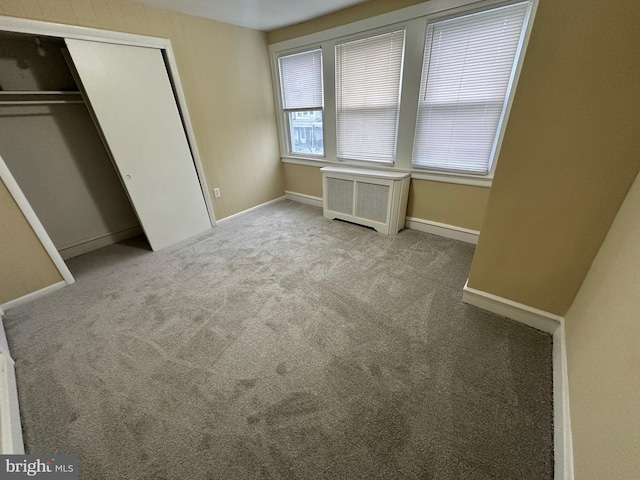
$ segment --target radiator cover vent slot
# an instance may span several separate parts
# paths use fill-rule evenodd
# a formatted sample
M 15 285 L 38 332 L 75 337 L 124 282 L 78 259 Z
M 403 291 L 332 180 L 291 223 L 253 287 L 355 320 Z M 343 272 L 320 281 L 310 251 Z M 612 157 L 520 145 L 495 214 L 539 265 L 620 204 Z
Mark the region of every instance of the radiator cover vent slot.
M 382 223 L 387 223 L 387 215 L 390 187 L 386 185 L 373 184 L 371 183 L 357 182 L 356 216 L 362 218 Z
M 333 211 L 350 215 L 353 215 L 354 181 L 335 178 L 328 178 L 326 183 L 327 187 L 327 200 L 328 208 Z

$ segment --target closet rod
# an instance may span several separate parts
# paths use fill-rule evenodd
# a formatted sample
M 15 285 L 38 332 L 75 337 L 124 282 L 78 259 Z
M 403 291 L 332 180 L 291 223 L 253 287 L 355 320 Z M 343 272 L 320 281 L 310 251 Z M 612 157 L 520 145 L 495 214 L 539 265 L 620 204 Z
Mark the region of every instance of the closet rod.
M 0 90 L 0 96 L 21 95 L 80 95 L 80 91 L 48 91 L 44 90 L 40 91 L 26 90 L 25 91 L 13 90 L 6 91 Z
M 0 100 L 0 105 L 36 105 L 59 104 L 82 104 L 85 102 L 82 100 L 24 100 L 8 101 Z

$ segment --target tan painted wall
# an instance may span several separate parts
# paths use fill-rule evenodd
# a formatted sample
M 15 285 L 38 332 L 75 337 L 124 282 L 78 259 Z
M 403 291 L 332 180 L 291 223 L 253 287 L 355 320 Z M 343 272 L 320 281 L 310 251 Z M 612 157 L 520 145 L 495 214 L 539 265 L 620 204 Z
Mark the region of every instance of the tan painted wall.
M 484 213 L 490 190 L 489 188 L 448 183 L 412 179 L 409 195 L 409 201 L 407 209 L 407 216 L 448 224 L 475 230 L 481 230 Z
M 434 221 L 476 230 L 480 230 L 489 193 L 489 188 L 476 187 L 470 186 L 413 179 L 411 183 L 407 212 L 407 216 Z M 322 175 L 319 167 L 284 164 L 285 190 L 318 197 L 322 197 Z
M 323 197 L 322 188 L 322 174 L 319 167 L 298 165 L 294 164 L 283 164 L 284 170 L 285 186 L 285 190 L 312 196 L 319 197 Z
M 361 20 L 409 6 L 424 2 L 426 0 L 371 0 L 339 11 L 301 23 L 268 32 L 268 43 L 271 44 L 283 41 L 335 27 Z
M 576 478 L 582 480 L 624 480 L 640 478 L 640 410 L 638 406 L 640 397 L 640 351 L 638 344 L 640 333 L 640 178 L 638 177 L 623 204 L 573 304 L 566 315 L 566 337 L 575 470 Z
M 27 294 L 63 280 L 60 274 L 37 238 L 7 189 L 4 183 L 0 180 L 0 304 Z
M 640 91 L 638 87 L 640 47 L 640 1 L 622 0 L 614 3 L 601 2 L 541 0 L 505 135 L 470 276 L 469 286 L 563 316 L 578 290 L 640 166 Z
M 216 217 L 219 219 L 283 195 L 284 183 L 278 148 L 275 115 L 268 54 L 265 33 L 259 32 L 214 21 L 146 6 L 123 0 L 99 1 L 79 0 L 0 0 L 0 15 L 12 16 L 162 37 L 171 39 L 207 180 L 211 188 L 221 187 L 222 198 L 213 200 Z M 33 237 L 28 231 L 17 243 L 26 256 L 31 257 L 33 253 L 28 245 L 32 245 Z M 2 273 L 1 285 L 19 281 Z M 9 298 L 14 290 L 0 290 L 0 297 Z M 4 217 L 9 206 L 3 205 L 0 209 L 0 217 Z M 0 250 L 4 250 L 4 244 L 0 243 Z

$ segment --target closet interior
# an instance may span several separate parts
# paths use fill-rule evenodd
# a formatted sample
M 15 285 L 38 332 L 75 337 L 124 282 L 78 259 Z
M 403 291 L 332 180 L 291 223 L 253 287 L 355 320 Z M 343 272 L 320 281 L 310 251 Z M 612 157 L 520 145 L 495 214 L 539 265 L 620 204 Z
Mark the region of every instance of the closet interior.
M 99 131 L 86 104 L 64 56 L 65 42 L 61 39 L 18 33 L 0 32 L 0 154 L 64 260 L 139 235 L 144 235 L 138 218 Z

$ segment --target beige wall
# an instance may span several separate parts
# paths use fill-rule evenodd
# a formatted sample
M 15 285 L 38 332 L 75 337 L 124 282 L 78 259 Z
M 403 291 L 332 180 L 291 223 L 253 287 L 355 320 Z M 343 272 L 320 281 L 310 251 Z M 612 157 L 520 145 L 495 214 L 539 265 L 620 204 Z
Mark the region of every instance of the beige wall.
M 489 188 L 431 181 L 412 179 L 407 210 L 407 216 L 448 224 L 475 230 L 481 230 L 484 213 L 490 190 Z
M 305 22 L 275 30 L 268 32 L 268 43 L 271 44 L 283 41 L 361 20 L 402 8 L 424 2 L 426 0 L 371 0 L 366 2 Z
M 285 190 L 312 196 L 319 197 L 323 197 L 322 188 L 322 174 L 319 167 L 298 165 L 294 164 L 284 164 Z
M 265 33 L 142 5 L 123 0 L 100 1 L 78 0 L 0 0 L 0 15 L 12 16 L 169 38 L 174 50 L 207 180 L 211 188 L 221 187 L 222 198 L 213 200 L 216 217 L 219 219 L 283 195 L 284 183 L 278 149 L 274 106 L 267 46 Z M 35 254 L 30 246 L 35 238 L 27 230 L 17 243 L 24 256 L 31 257 Z M 21 292 L 3 287 L 0 291 L 0 296 L 6 300 Z M 20 279 L 3 273 L 0 285 L 10 285 Z M 0 217 L 5 217 L 9 208 L 13 208 L 10 201 L 0 206 Z M 0 251 L 6 247 L 0 242 Z
M 571 414 L 576 478 L 582 480 L 624 480 L 640 478 L 640 375 L 640 351 L 638 344 L 640 333 L 640 177 L 638 177 L 623 204 L 573 304 L 566 315 L 566 335 Z
M 37 238 L 7 189 L 4 183 L 0 180 L 0 304 L 61 281 L 62 277 Z
M 581 284 L 640 166 L 640 89 L 637 82 L 640 77 L 640 27 L 640 2 L 629 0 L 614 2 L 598 2 L 541 0 L 505 135 L 470 276 L 469 286 L 560 315 L 565 314 Z

